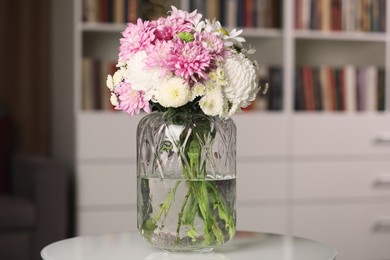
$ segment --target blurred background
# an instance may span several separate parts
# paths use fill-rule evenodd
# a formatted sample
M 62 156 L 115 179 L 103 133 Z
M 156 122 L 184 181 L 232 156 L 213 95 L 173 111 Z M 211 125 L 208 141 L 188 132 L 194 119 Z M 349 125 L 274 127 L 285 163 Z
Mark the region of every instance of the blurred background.
M 165 15 L 171 4 L 186 10 L 197 10 L 207 18 L 217 18 L 227 29 L 242 28 L 248 44 L 256 49 L 256 58 L 261 67 L 261 84 L 270 83 L 267 95 L 260 95 L 252 105 L 234 117 L 238 129 L 237 144 L 237 205 L 238 229 L 295 235 L 321 241 L 338 249 L 340 260 L 390 260 L 390 122 L 389 118 L 390 92 L 390 31 L 389 4 L 384 0 L 182 0 L 171 1 L 146 0 L 1 0 L 0 8 L 0 259 L 39 259 L 39 252 L 45 245 L 68 237 L 136 230 L 136 127 L 142 115 L 131 117 L 114 111 L 109 103 L 109 92 L 105 85 L 105 76 L 114 72 L 121 33 L 128 22 L 135 22 L 137 17 L 152 19 Z

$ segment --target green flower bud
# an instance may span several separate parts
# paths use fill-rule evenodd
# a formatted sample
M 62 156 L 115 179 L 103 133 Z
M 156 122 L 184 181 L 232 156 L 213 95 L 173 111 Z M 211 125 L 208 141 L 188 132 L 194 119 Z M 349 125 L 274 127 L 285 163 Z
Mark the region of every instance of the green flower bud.
M 223 34 L 224 35 L 228 35 L 229 34 L 225 29 L 221 27 L 218 31 L 219 32 Z
M 188 43 L 189 42 L 195 41 L 194 40 L 194 35 L 192 33 L 188 32 L 179 32 L 177 35 L 181 40 Z

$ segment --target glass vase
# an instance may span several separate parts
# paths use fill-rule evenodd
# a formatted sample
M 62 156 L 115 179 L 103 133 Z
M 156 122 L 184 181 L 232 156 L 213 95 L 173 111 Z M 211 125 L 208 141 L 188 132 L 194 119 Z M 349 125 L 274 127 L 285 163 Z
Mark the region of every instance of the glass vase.
M 216 247 L 221 245 L 232 239 L 236 230 L 236 128 L 232 119 L 225 120 L 218 117 L 207 116 L 201 113 L 171 113 L 155 112 L 145 116 L 139 123 L 137 131 L 137 225 L 139 232 L 147 242 L 157 247 L 170 251 L 209 251 Z

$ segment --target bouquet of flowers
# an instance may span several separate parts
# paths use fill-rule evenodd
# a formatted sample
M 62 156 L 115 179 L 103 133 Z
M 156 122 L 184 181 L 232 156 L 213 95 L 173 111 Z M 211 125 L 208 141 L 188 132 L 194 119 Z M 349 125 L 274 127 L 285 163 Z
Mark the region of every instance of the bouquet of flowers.
M 202 16 L 195 11 L 191 13 L 173 7 L 168 16 L 151 21 L 138 20 L 136 24 L 128 24 L 120 41 L 119 60 L 116 73 L 107 77 L 107 85 L 111 92 L 111 101 L 117 110 L 122 110 L 132 116 L 143 110 L 148 113 L 155 110 L 162 112 L 163 120 L 156 114 L 147 115 L 139 124 L 137 133 L 149 140 L 138 140 L 138 228 L 148 241 L 165 248 L 169 246 L 180 248 L 184 246 L 199 247 L 209 247 L 222 244 L 232 238 L 235 232 L 235 127 L 229 117 L 242 108 L 247 106 L 254 100 L 259 89 L 259 67 L 251 57 L 255 50 L 243 48 L 244 38 L 240 36 L 241 30 L 226 31 L 217 20 L 201 20 Z M 159 189 L 158 195 L 151 195 L 154 189 Z M 227 177 L 222 177 L 219 171 L 223 171 Z M 203 228 L 199 227 L 199 222 L 203 222 Z M 162 243 L 163 238 L 170 242 Z M 173 177 L 172 172 L 179 173 Z
M 139 18 L 136 24 L 128 24 L 120 41 L 119 61 L 117 65 L 118 69 L 114 74 L 107 77 L 107 85 L 111 92 L 111 102 L 117 110 L 122 110 L 131 115 L 137 114 L 142 110 L 148 113 L 154 109 L 161 111 L 190 107 L 207 115 L 228 118 L 241 108 L 248 106 L 255 98 L 259 88 L 259 68 L 256 62 L 250 58 L 255 50 L 243 48 L 244 37 L 240 37 L 242 30 L 227 32 L 218 21 L 201 20 L 202 15 L 196 11 L 189 13 L 178 9 L 173 6 L 169 16 L 150 21 L 143 21 Z

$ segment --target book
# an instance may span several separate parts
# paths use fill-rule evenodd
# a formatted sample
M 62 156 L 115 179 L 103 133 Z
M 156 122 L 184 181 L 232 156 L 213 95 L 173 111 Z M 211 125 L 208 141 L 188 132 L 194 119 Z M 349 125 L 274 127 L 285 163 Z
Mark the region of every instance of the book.
M 385 70 L 383 69 L 379 69 L 378 72 L 378 76 L 377 95 L 377 110 L 380 111 L 385 111 L 386 107 L 385 105 L 386 101 L 384 100 L 386 100 L 385 96 L 386 96 L 385 75 Z
M 366 90 L 366 94 L 365 98 L 366 108 L 367 111 L 373 111 L 377 110 L 377 95 L 376 95 L 378 83 L 377 75 L 378 77 L 377 68 L 374 66 L 369 66 L 365 68 L 366 72 L 366 82 L 365 86 Z
M 301 6 L 301 11 L 300 15 L 301 15 L 300 19 L 301 21 L 301 25 L 300 29 L 310 29 L 309 23 L 310 25 L 310 20 L 311 2 L 312 4 L 311 0 L 300 0 Z
M 329 72 L 330 68 L 327 66 L 321 66 L 320 69 L 320 78 L 321 90 L 323 102 L 323 110 L 325 111 L 329 111 L 332 109 L 331 102 L 331 97 L 329 89 L 330 82 L 329 84 Z
M 295 28 L 298 29 L 302 29 L 301 17 L 302 15 L 301 16 L 302 11 L 301 6 L 302 8 L 301 1 L 303 0 L 295 0 L 295 14 L 294 18 L 295 22 Z
M 109 16 L 108 12 L 109 8 L 108 6 L 109 4 L 109 0 L 98 0 L 99 10 L 99 22 L 109 22 Z
M 236 18 L 236 26 L 240 27 L 244 27 L 245 23 L 245 1 L 247 0 L 235 0 L 237 1 Z
M 245 0 L 245 13 L 244 11 L 245 17 L 245 24 L 244 22 L 245 27 L 254 27 L 255 24 L 254 19 L 254 13 L 253 11 L 255 7 L 254 2 L 256 0 Z
M 318 67 L 313 67 L 312 70 L 313 88 L 314 102 L 315 106 L 315 110 L 320 111 L 323 109 L 322 91 L 320 77 L 320 72 Z
M 302 69 L 303 77 L 302 75 L 303 85 L 304 98 L 305 106 L 305 110 L 308 111 L 314 111 L 315 109 L 315 105 L 313 87 L 312 70 L 310 66 L 303 66 Z
M 341 0 L 331 0 L 331 29 L 334 31 L 340 31 L 341 29 L 341 22 L 342 18 L 341 16 L 342 12 L 341 7 Z
M 207 0 L 206 3 L 206 15 L 209 20 L 218 19 L 219 19 L 219 1 L 217 0 Z
M 302 71 L 300 67 L 297 67 L 295 70 L 295 81 L 294 96 L 295 94 L 294 102 L 294 106 L 296 111 L 300 111 L 305 109 L 304 100 L 304 96 L 302 82 Z
M 103 60 L 95 58 L 89 57 L 84 57 L 82 60 L 82 86 L 81 93 L 82 91 L 81 106 L 82 110 L 115 110 L 111 104 L 110 99 L 110 92 L 106 85 L 107 75 L 113 75 L 117 69 L 116 66 L 116 62 L 112 61 Z
M 114 16 L 113 14 L 114 19 L 113 21 L 118 24 L 126 22 L 125 21 L 124 9 L 125 10 L 125 5 L 124 1 L 126 0 L 113 0 L 114 2 L 114 6 L 113 11 L 114 9 Z
M 345 96 L 345 110 L 348 111 L 355 111 L 357 110 L 356 103 L 356 70 L 355 66 L 350 65 L 346 65 L 344 69 L 344 76 Z
M 81 106 L 82 110 L 92 110 L 93 108 L 93 103 L 92 94 L 93 92 L 91 78 L 92 80 L 92 59 L 90 58 L 84 57 L 82 60 L 82 93 Z
M 338 68 L 337 71 L 337 84 L 336 82 L 337 88 L 337 110 L 341 111 L 345 111 L 346 109 L 346 94 L 344 82 L 345 73 L 343 68 Z
M 264 95 L 257 95 L 255 102 L 254 102 L 256 111 L 257 110 L 267 110 L 268 108 L 268 94 Z M 259 85 L 261 86 L 265 86 L 266 83 L 270 83 L 269 80 L 269 70 L 268 66 L 263 66 L 260 68 Z
M 323 15 L 321 17 L 321 30 L 328 31 L 331 29 L 331 4 L 330 0 L 324 0 L 321 2 L 322 6 L 321 7 Z
M 366 94 L 366 90 L 365 86 L 366 82 L 366 72 L 364 68 L 358 68 L 357 71 L 357 79 L 356 77 L 357 82 L 356 87 L 357 95 L 357 111 L 364 111 L 366 108 L 365 98 Z
M 236 22 L 237 2 L 236 0 L 225 0 L 227 1 L 226 6 L 227 6 L 226 21 L 226 25 L 228 28 L 232 28 L 236 27 L 237 23 Z
M 269 79 L 270 85 L 273 87 L 269 88 L 270 92 L 270 97 L 268 106 L 268 110 L 277 111 L 282 110 L 283 108 L 283 76 L 282 69 L 278 67 L 270 67 L 269 72 Z
M 140 13 L 138 10 L 139 6 L 138 5 L 138 0 L 126 0 L 128 1 L 127 10 L 127 22 L 133 23 L 137 23 L 136 22 Z
M 110 101 L 110 95 L 111 97 L 110 91 L 106 85 L 107 76 L 109 75 L 113 75 L 114 72 L 115 74 L 115 69 L 113 72 L 112 67 L 113 62 L 111 61 L 101 61 L 100 64 L 100 81 L 99 85 L 100 87 L 100 91 L 101 109 L 104 110 L 112 110 L 113 108 Z

